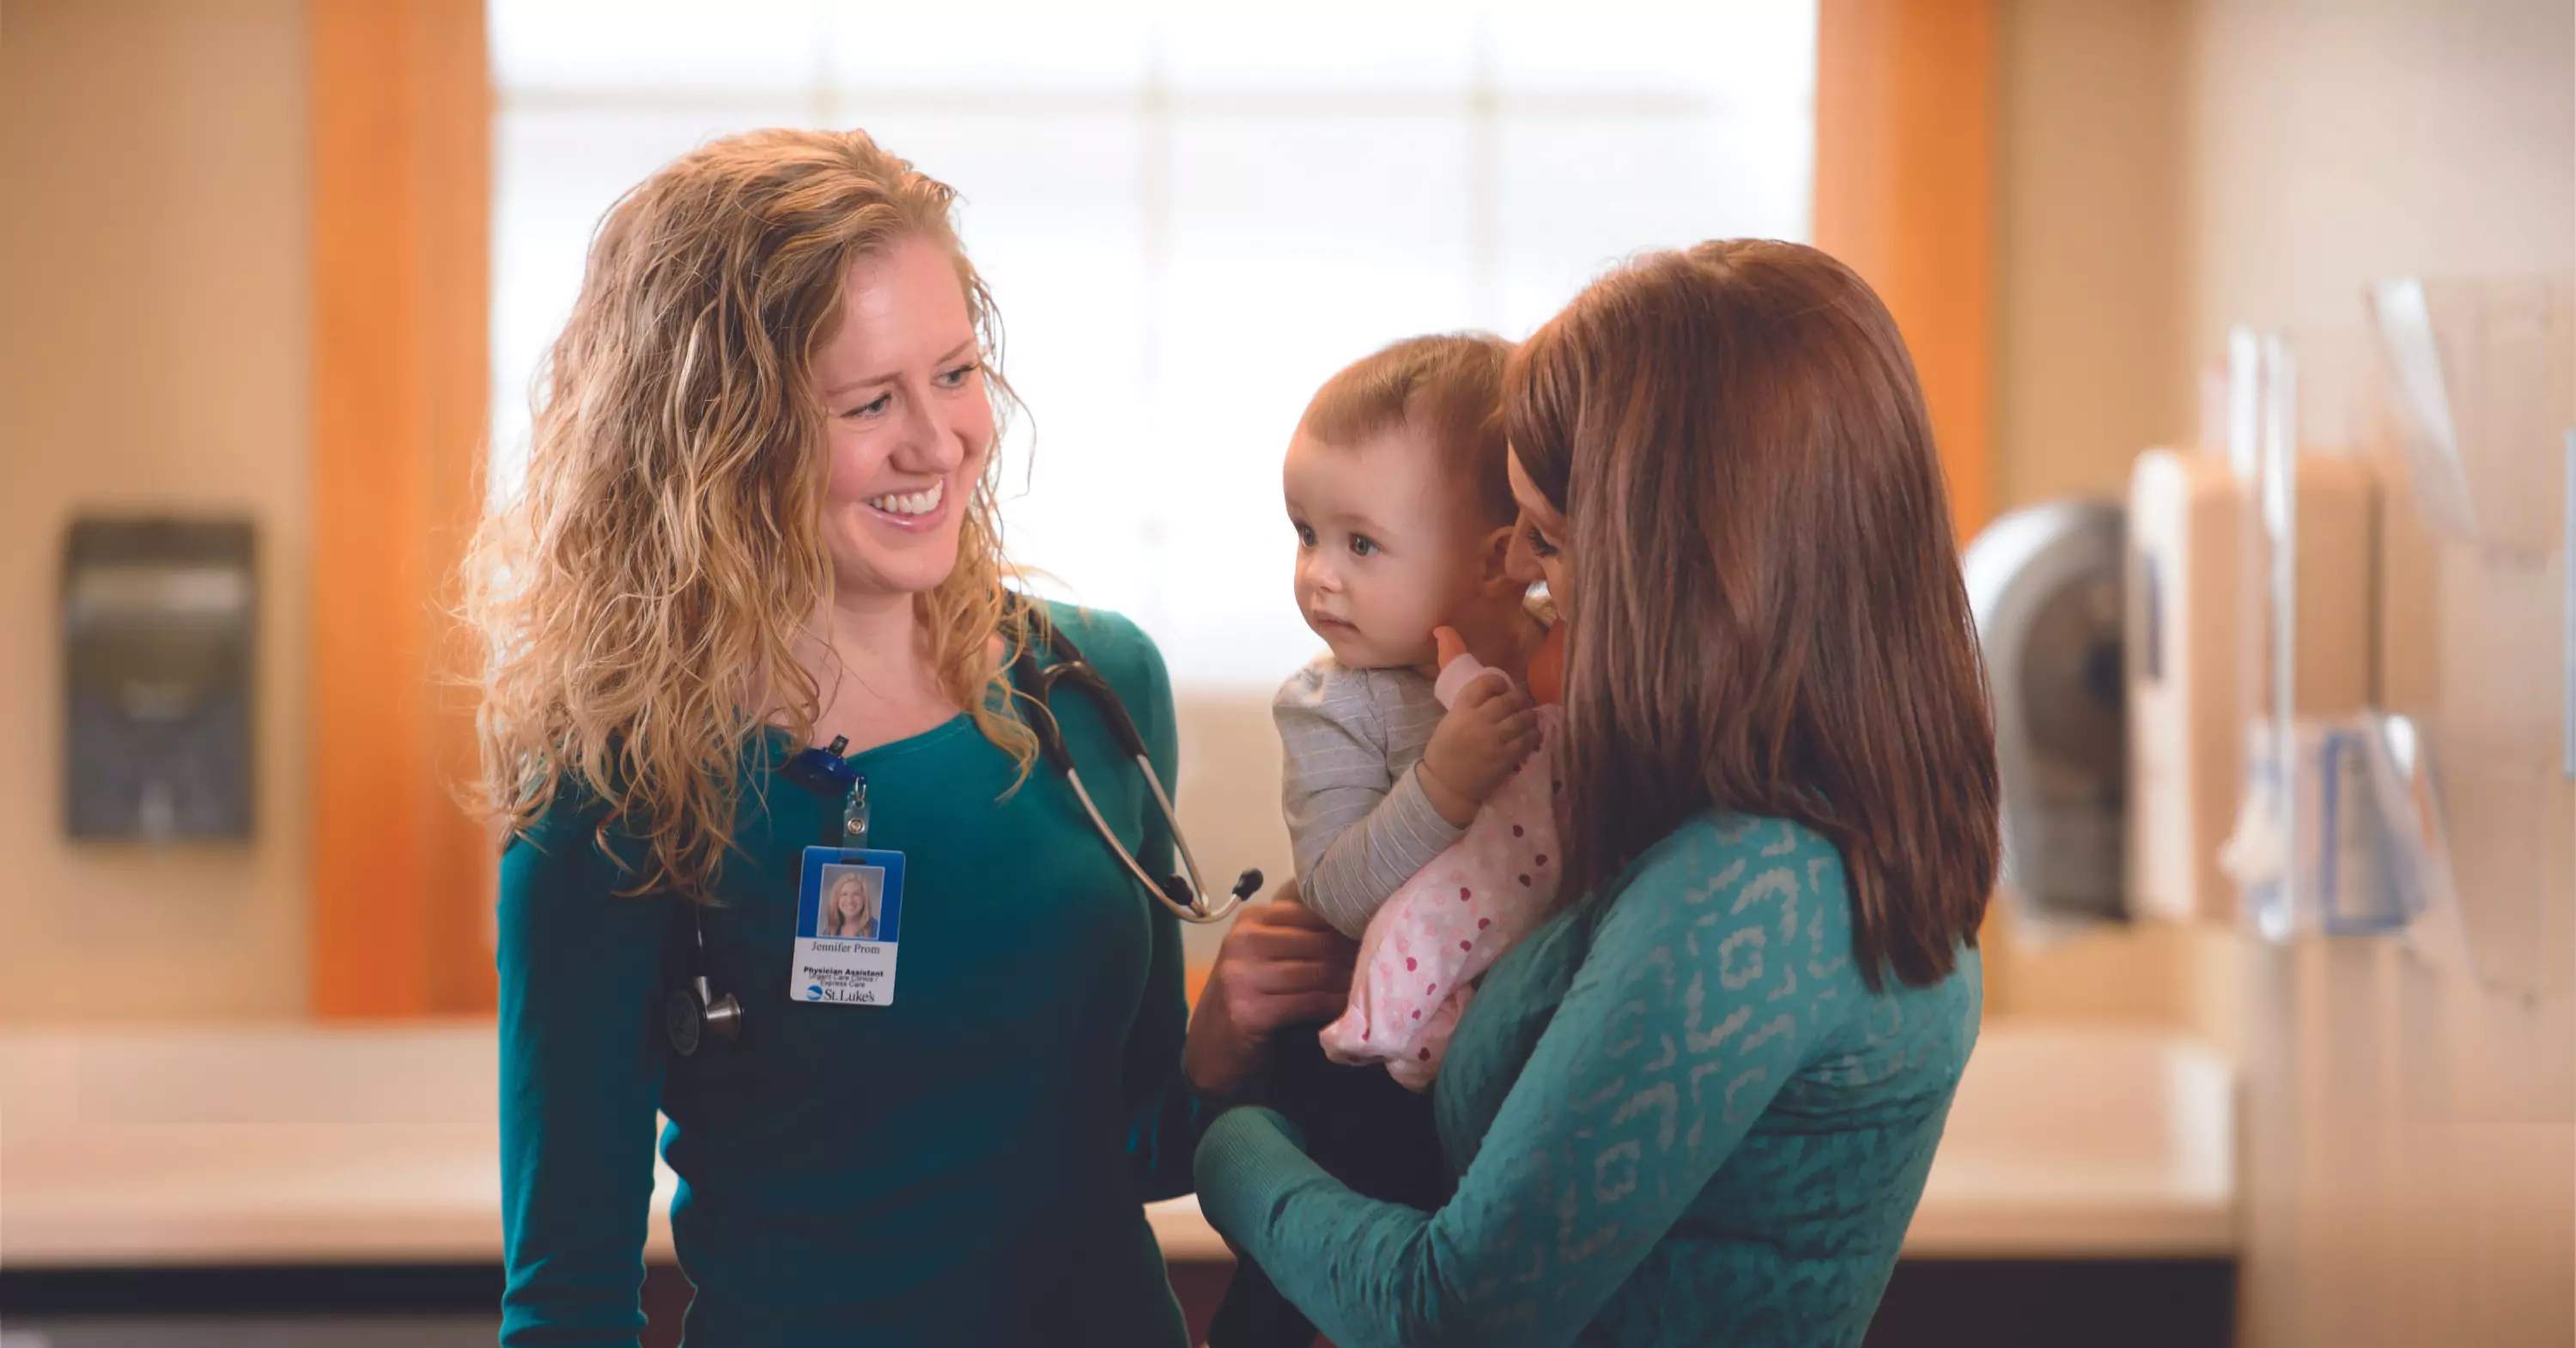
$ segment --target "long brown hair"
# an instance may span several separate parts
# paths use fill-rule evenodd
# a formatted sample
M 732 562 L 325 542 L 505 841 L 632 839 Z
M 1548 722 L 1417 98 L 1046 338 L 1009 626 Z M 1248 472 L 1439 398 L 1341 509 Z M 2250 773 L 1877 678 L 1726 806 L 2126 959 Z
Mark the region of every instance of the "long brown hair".
M 673 161 L 621 197 L 598 227 L 574 311 L 550 350 L 534 398 L 533 440 L 523 486 L 484 521 L 468 562 L 467 620 L 482 643 L 479 804 L 516 833 L 530 828 L 568 786 L 605 805 L 603 819 L 646 841 L 632 882 L 708 902 L 735 826 L 744 748 L 777 709 L 793 742 L 810 740 L 822 690 L 793 652 L 834 582 L 819 531 L 824 416 L 810 376 L 814 350 L 839 327 L 844 279 L 853 264 L 911 238 L 932 241 L 949 254 L 986 357 L 997 427 L 1016 404 L 999 370 L 1001 331 L 992 299 L 953 232 L 953 191 L 857 131 L 765 130 L 713 141 Z M 1037 753 L 1034 735 L 1013 714 L 988 644 L 1002 625 L 1006 578 L 1018 574 L 1002 555 L 995 502 L 1001 457 L 993 452 L 964 506 L 956 568 L 914 607 L 942 688 L 1025 771 Z
M 1887 310 L 1859 276 L 1821 251 L 1789 243 L 1736 239 L 1640 257 L 1596 282 L 1517 350 L 1506 376 L 1506 432 L 1526 474 L 1567 519 L 1571 590 L 1564 767 L 1570 804 L 1567 894 L 1596 893 L 1649 846 L 1705 807 L 1800 821 L 1837 845 L 1849 880 L 1857 963 L 1874 988 L 1886 967 L 1917 987 L 1944 978 L 1976 935 L 1997 871 L 1998 789 L 1991 711 L 1932 434 L 1912 361 Z

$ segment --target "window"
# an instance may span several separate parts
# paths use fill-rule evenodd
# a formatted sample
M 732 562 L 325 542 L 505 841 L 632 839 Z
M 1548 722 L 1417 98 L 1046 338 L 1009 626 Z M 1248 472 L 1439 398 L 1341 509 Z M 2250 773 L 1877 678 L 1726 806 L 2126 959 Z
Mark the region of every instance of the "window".
M 1288 597 L 1292 538 L 1279 503 L 1278 458 L 1307 396 L 1337 367 L 1401 335 L 1471 327 L 1522 337 L 1611 261 L 1640 249 L 1736 235 L 1806 236 L 1812 171 L 1815 12 L 1811 0 L 1698 3 L 1319 2 L 1283 7 L 991 0 L 967 10 L 830 0 L 493 0 L 490 26 L 497 90 L 493 335 L 495 484 L 512 482 L 526 450 L 528 386 L 542 349 L 570 309 L 591 229 L 618 194 L 676 154 L 711 136 L 763 125 L 856 126 L 962 192 L 962 237 L 996 293 L 1006 329 L 1005 369 L 1031 409 L 1006 443 L 1005 546 L 1083 602 L 1127 612 L 1155 635 L 1183 685 L 1268 689 L 1318 648 Z

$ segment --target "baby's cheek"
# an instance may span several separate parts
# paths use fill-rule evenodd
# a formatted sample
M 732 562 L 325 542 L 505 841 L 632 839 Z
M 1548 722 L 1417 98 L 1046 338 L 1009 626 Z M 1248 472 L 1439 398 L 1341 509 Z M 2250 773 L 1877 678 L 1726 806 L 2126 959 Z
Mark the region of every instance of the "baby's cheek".
M 1436 586 L 1424 583 L 1421 577 L 1410 578 L 1400 599 L 1400 612 L 1395 626 L 1406 644 L 1420 648 L 1411 658 L 1425 662 L 1435 657 L 1436 649 L 1432 633 L 1436 627 L 1453 622 L 1455 615 L 1448 611 L 1452 606 L 1451 599 Z

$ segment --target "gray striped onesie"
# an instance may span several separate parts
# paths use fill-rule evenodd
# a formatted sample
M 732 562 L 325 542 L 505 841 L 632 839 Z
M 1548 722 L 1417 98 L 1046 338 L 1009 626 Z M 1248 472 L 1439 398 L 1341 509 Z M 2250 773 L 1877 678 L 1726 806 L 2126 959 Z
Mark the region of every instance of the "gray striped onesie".
M 1440 817 L 1418 782 L 1418 765 L 1444 710 L 1434 695 L 1432 681 L 1409 669 L 1346 669 L 1326 652 L 1290 677 L 1274 697 L 1273 714 L 1284 748 L 1283 807 L 1305 904 L 1347 935 L 1359 938 L 1381 903 L 1465 832 Z

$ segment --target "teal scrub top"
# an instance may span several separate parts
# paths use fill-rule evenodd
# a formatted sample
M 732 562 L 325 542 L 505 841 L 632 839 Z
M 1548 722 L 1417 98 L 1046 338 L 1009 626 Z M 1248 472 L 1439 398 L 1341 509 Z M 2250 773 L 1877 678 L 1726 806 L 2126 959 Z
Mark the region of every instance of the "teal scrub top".
M 1180 1345 L 1186 1333 L 1141 1203 L 1187 1191 L 1199 1109 L 1179 1071 L 1187 1015 L 1178 922 L 1117 863 L 1059 775 L 1042 761 L 1017 788 L 1018 766 L 962 716 L 924 734 L 854 756 L 869 785 L 872 846 L 907 854 L 895 997 L 887 1006 L 816 1005 L 789 996 L 789 968 L 801 854 L 839 820 L 839 804 L 780 775 L 797 748 L 778 734 L 747 747 L 735 843 L 703 921 L 711 981 L 743 1003 L 742 1036 L 684 1059 L 668 1051 L 660 1017 L 681 901 L 665 893 L 631 894 L 610 858 L 634 847 L 569 794 L 503 857 L 499 901 L 501 1128 L 507 1278 L 501 1343 L 511 1346 L 636 1344 L 657 1109 L 662 1153 L 680 1180 L 670 1219 L 679 1262 L 698 1291 L 685 1322 L 689 1342 L 732 1345 L 1018 1345 L 1047 1340 Z M 1173 780 L 1177 741 L 1167 672 L 1153 643 L 1121 617 L 1051 605 L 1054 617 L 1125 703 L 1165 784 Z M 1088 703 L 1068 691 L 1055 699 L 1066 742 L 1110 825 L 1157 875 L 1170 870 L 1171 842 L 1143 782 Z

